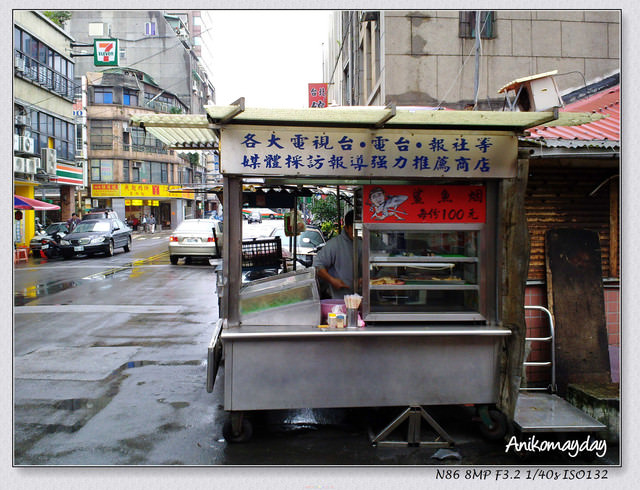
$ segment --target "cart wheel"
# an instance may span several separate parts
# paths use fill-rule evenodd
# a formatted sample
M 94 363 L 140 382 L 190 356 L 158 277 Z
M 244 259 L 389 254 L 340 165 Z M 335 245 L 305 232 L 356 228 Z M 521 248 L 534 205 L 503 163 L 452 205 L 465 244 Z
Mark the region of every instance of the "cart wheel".
M 240 433 L 236 434 L 233 433 L 232 423 L 230 420 L 225 422 L 223 426 L 223 436 L 226 441 L 230 443 L 237 443 L 246 442 L 250 440 L 252 436 L 253 432 L 252 424 L 247 418 L 243 418 L 241 422 L 241 429 Z
M 485 439 L 493 441 L 503 440 L 507 432 L 507 418 L 503 413 L 496 409 L 488 410 L 492 424 L 490 428 L 484 423 L 480 422 L 479 429 L 481 434 Z

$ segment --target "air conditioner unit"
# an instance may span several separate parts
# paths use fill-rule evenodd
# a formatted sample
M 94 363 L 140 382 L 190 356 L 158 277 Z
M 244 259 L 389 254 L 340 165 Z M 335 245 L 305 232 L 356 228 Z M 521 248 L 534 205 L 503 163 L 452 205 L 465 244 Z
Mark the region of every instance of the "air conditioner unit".
M 140 168 L 141 164 L 141 162 L 137 161 L 133 161 L 132 164 L 132 168 Z
M 13 147 L 14 151 L 22 151 L 22 143 L 20 135 L 16 134 L 14 134 L 13 137 Z
M 30 124 L 30 119 L 28 116 L 24 115 L 16 115 L 15 120 L 15 124 L 21 126 L 29 126 Z
M 34 173 L 37 172 L 38 169 L 42 168 L 41 165 L 41 158 L 39 157 L 35 157 L 31 159 L 28 159 L 32 161 L 32 164 L 34 169 Z
M 27 153 L 34 153 L 35 144 L 34 143 L 34 139 L 29 137 L 23 137 L 25 136 L 21 137 L 22 141 L 22 151 L 26 152 Z
M 35 159 L 25 159 L 25 173 L 30 174 L 34 174 L 37 172 L 37 168 L 35 164 Z
M 125 132 L 129 133 L 131 130 L 127 122 L 123 122 L 123 132 Z
M 19 172 L 24 173 L 25 171 L 25 159 L 21 157 L 14 157 L 14 172 Z
M 44 148 L 41 151 L 41 164 L 44 171 L 48 174 L 55 175 L 56 171 L 56 162 L 57 158 L 56 149 Z
M 16 69 L 17 72 L 24 72 L 25 70 L 25 59 L 20 57 L 16 56 L 14 65 Z

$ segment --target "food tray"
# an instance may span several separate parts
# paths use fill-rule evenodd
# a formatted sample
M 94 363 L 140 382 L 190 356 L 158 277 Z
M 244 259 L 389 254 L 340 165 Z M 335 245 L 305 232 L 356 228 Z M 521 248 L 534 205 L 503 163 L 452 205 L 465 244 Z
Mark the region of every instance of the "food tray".
M 405 280 L 405 285 L 463 285 L 467 283 L 463 280 L 448 280 Z

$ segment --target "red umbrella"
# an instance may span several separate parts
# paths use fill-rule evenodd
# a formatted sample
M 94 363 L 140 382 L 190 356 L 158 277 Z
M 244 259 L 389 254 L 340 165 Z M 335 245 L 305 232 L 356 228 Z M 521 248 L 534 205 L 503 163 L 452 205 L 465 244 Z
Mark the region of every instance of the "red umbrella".
M 39 210 L 59 210 L 60 206 L 22 196 L 14 195 L 14 209 Z

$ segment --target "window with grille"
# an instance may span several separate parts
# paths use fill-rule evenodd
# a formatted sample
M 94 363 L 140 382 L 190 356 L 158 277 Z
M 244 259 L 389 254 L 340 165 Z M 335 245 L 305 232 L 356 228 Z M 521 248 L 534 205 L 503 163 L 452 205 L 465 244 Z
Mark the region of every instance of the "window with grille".
M 91 148 L 92 150 L 109 149 L 113 149 L 113 126 L 111 120 L 91 120 L 89 127 L 89 137 Z
M 477 22 L 476 11 L 461 11 L 459 14 L 459 37 L 466 38 L 476 38 L 476 24 Z M 492 39 L 496 37 L 495 20 L 495 11 L 480 11 L 479 22 L 480 20 L 480 37 L 486 39 Z

